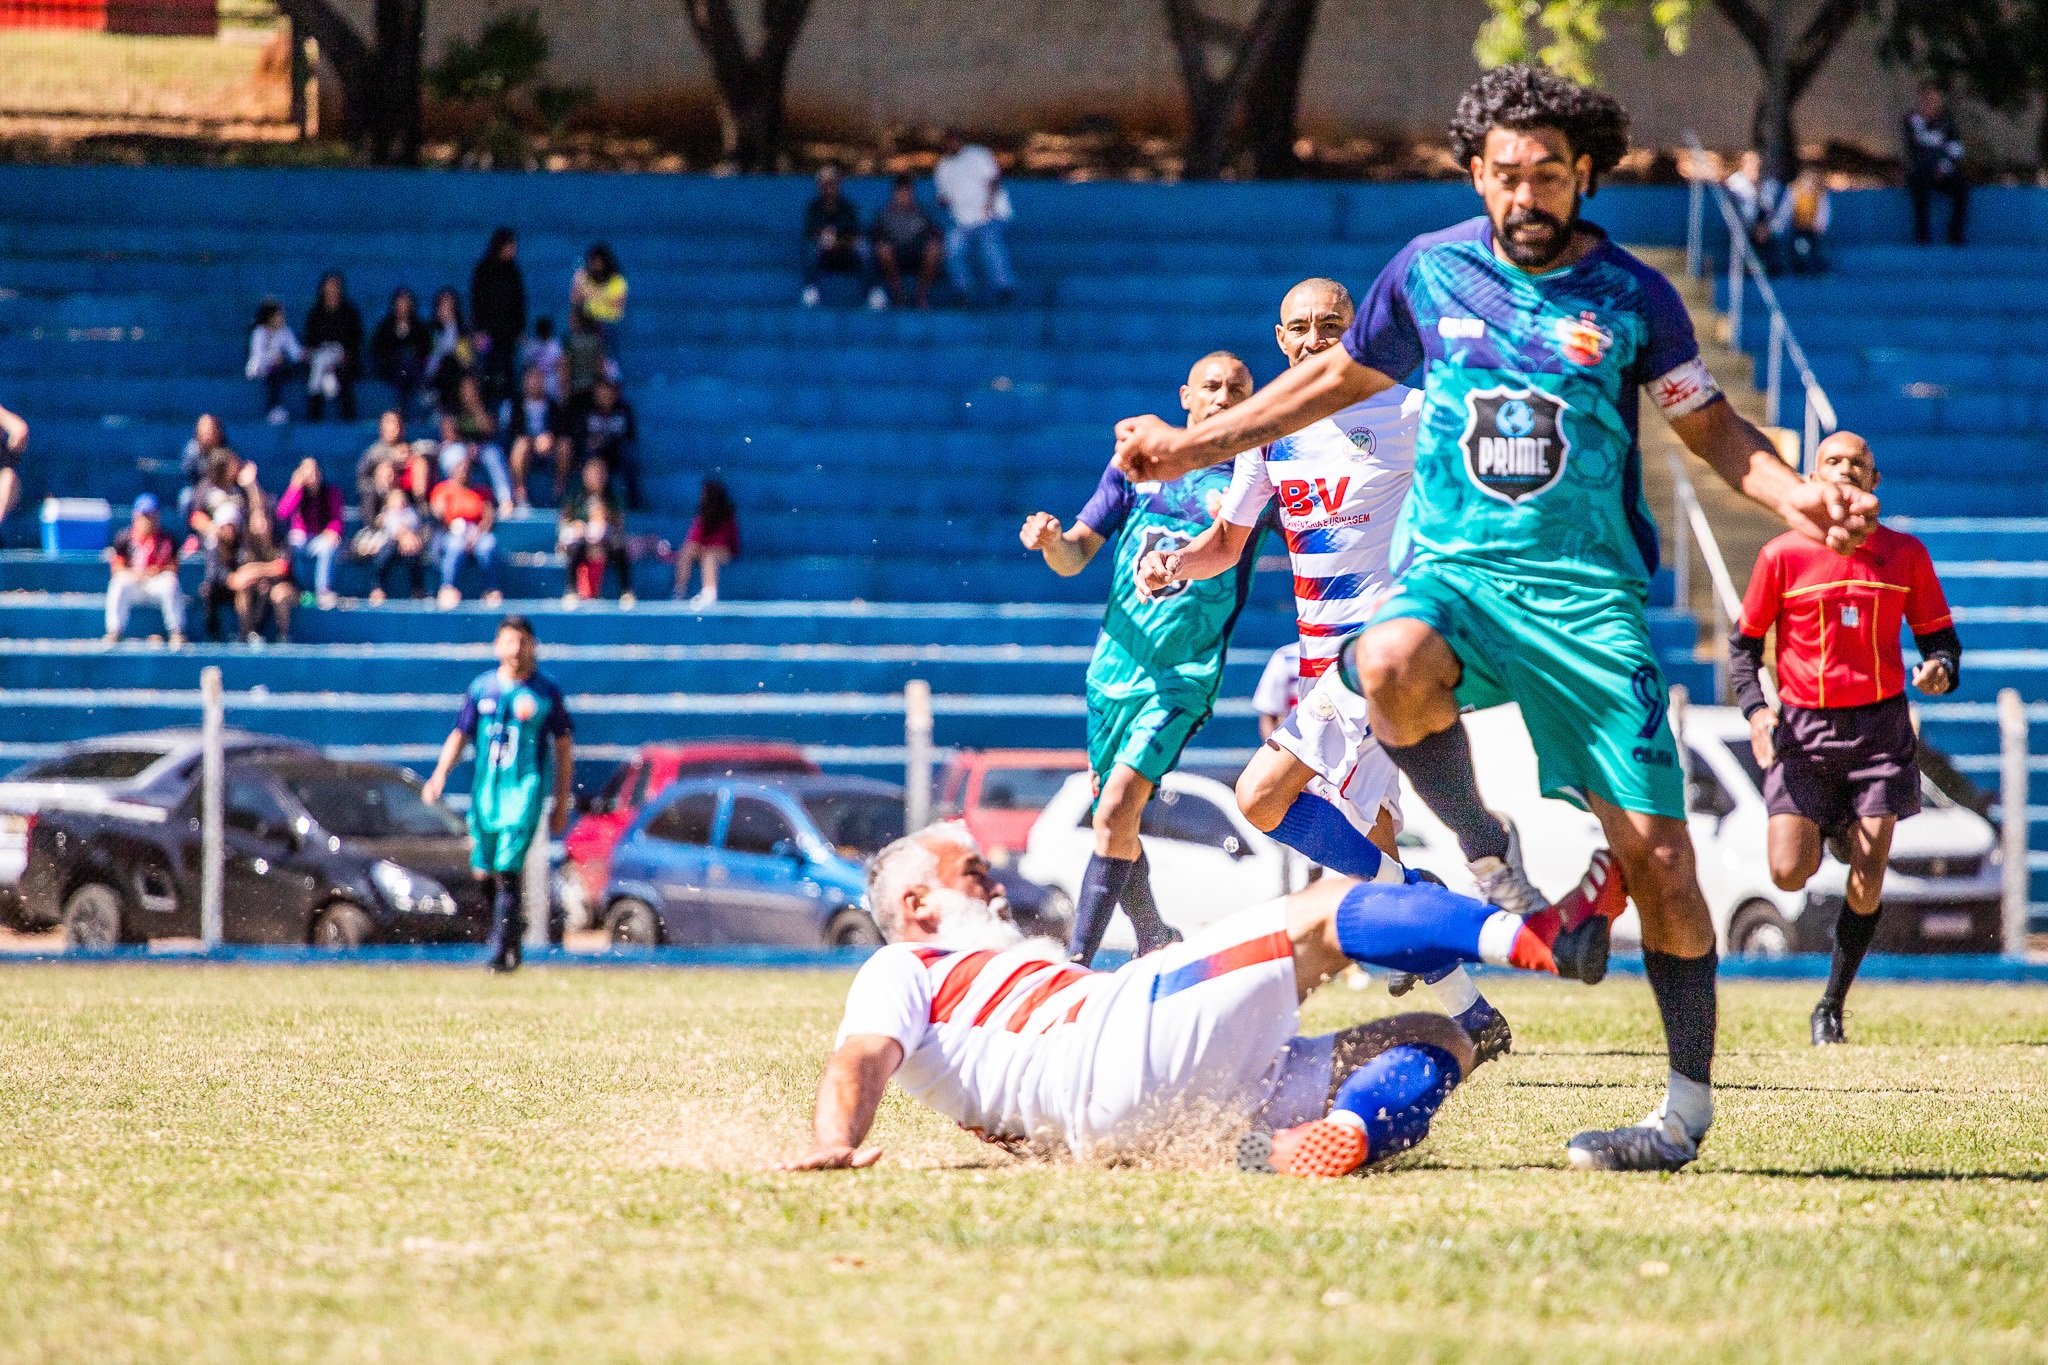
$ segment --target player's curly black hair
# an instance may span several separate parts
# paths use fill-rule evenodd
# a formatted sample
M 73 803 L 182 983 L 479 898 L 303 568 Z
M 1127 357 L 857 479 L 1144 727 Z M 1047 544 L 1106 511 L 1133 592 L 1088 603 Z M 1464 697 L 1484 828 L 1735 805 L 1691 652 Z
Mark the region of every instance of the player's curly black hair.
M 1498 67 L 1487 72 L 1466 91 L 1448 128 L 1451 150 L 1461 167 L 1482 154 L 1487 133 L 1496 126 L 1522 130 L 1548 126 L 1562 131 L 1574 155 L 1589 155 L 1593 161 L 1589 195 L 1602 176 L 1616 166 L 1628 148 L 1628 112 L 1616 99 L 1602 91 L 1578 84 L 1544 67 L 1518 64 Z

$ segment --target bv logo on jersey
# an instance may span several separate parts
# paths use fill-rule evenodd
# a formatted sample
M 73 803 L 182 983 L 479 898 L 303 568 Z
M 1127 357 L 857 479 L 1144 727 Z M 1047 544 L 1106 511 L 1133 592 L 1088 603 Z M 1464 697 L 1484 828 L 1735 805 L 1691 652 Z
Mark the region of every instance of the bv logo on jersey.
M 1561 417 L 1567 406 L 1561 399 L 1540 390 L 1495 388 L 1467 394 L 1468 421 L 1461 442 L 1468 476 L 1483 492 L 1514 505 L 1543 493 L 1560 479 L 1569 455 L 1569 443 L 1563 432 Z
M 1347 477 L 1333 481 L 1322 479 L 1284 479 L 1279 481 L 1276 488 L 1284 514 L 1290 517 L 1314 516 L 1319 503 L 1324 515 L 1333 515 L 1343 503 L 1351 479 Z
M 1138 553 L 1139 561 L 1154 551 L 1169 554 L 1179 551 L 1191 543 L 1192 536 L 1166 527 L 1150 526 L 1142 530 Z M 1155 601 L 1177 596 L 1189 590 L 1192 585 L 1191 580 L 1177 580 L 1153 595 Z

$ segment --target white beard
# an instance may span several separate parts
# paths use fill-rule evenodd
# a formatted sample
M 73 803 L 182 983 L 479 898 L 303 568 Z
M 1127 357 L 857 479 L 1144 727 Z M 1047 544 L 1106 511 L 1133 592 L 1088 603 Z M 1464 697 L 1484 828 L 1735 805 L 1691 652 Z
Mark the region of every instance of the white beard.
M 930 887 L 926 892 L 927 903 L 939 910 L 940 926 L 933 943 L 949 950 L 1007 949 L 1022 943 L 1025 937 L 1014 923 L 998 915 L 990 902 L 971 898 L 963 893 L 940 887 Z

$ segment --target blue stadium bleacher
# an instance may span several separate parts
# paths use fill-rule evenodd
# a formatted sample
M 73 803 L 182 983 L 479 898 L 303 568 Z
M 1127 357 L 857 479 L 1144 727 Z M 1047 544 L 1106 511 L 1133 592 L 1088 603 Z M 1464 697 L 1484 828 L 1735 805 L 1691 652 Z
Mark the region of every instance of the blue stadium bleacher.
M 1924 734 L 1956 756 L 1960 767 L 1987 788 L 1997 787 L 1997 731 L 1990 705 L 2001 688 L 2016 687 L 2040 719 L 2048 715 L 2048 302 L 2038 282 L 2048 271 L 2048 193 L 2023 189 L 1981 189 L 1972 199 L 1972 245 L 1962 248 L 1903 245 L 1908 212 L 1900 193 L 1835 195 L 1834 270 L 1826 276 L 1773 281 L 1789 322 L 1845 426 L 1870 439 L 1884 477 L 1880 492 L 1887 522 L 1926 540 L 1944 581 L 1966 649 L 1963 687 L 1955 698 L 1922 705 Z M 2035 755 L 2030 800 L 2035 904 L 2048 903 L 2048 759 Z M 1743 344 L 1764 373 L 1769 322 L 1753 284 L 1746 295 Z M 1728 306 L 1724 278 L 1717 283 L 1717 305 Z M 1794 386 L 1786 420 L 1798 421 Z
M 29 497 L 175 492 L 177 455 L 199 410 L 215 410 L 272 489 L 308 454 L 343 482 L 372 433 L 365 423 L 268 427 L 240 367 L 254 301 L 274 293 L 299 317 L 321 270 L 339 267 L 371 324 L 393 285 L 462 285 L 492 226 L 515 224 L 534 311 L 560 317 L 569 272 L 590 240 L 611 241 L 632 284 L 620 349 L 642 426 L 651 508 L 631 527 L 677 540 L 702 477 L 717 471 L 738 497 L 746 555 L 727 573 L 727 603 L 702 612 L 667 603 L 668 569 L 641 564 L 639 608 L 558 606 L 563 580 L 545 516 L 507 524 L 508 588 L 530 605 L 598 763 L 647 738 L 747 732 L 799 738 L 836 766 L 900 772 L 901 686 L 919 676 L 937 691 L 940 745 L 1079 744 L 1080 684 L 1106 581 L 1104 567 L 1061 581 L 1016 546 L 1017 522 L 1040 506 L 1070 517 L 1094 487 L 1118 415 L 1176 410 L 1175 385 L 1188 360 L 1220 345 L 1241 351 L 1262 380 L 1279 370 L 1269 322 L 1283 289 L 1304 274 L 1334 274 L 1361 289 L 1406 237 L 1470 214 L 1475 202 L 1461 186 L 1017 184 L 1013 249 L 1026 290 L 1013 308 L 916 312 L 797 308 L 791 233 L 810 187 L 805 180 L 0 167 L 0 399 L 28 415 L 36 434 L 23 470 Z M 223 666 L 235 722 L 419 763 L 445 732 L 459 685 L 487 665 L 491 612 L 395 606 L 302 612 L 289 647 L 99 648 L 102 569 L 92 556 L 43 557 L 17 513 L 0 572 L 0 761 L 76 735 L 194 718 L 200 668 Z M 1287 577 L 1266 571 L 1238 632 L 1225 703 L 1198 743 L 1211 750 L 1249 749 L 1258 734 L 1246 697 L 1268 650 L 1293 635 Z M 1592 215 L 1631 241 L 1676 244 L 1684 229 L 1682 191 L 1613 189 L 1595 201 Z M 1672 676 L 1705 690 L 1690 617 L 1670 609 L 1669 576 L 1659 582 L 1655 628 Z M 883 187 L 856 181 L 851 194 L 872 209 Z M 364 385 L 366 419 L 384 394 Z

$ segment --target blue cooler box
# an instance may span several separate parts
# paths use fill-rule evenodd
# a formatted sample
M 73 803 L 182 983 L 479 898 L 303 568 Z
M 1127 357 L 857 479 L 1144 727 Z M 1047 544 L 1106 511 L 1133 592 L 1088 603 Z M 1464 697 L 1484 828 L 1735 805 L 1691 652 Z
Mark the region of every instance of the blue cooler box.
M 68 551 L 100 552 L 109 545 L 112 508 L 107 500 L 99 498 L 50 498 L 45 499 L 40 515 L 43 552 L 49 556 Z

